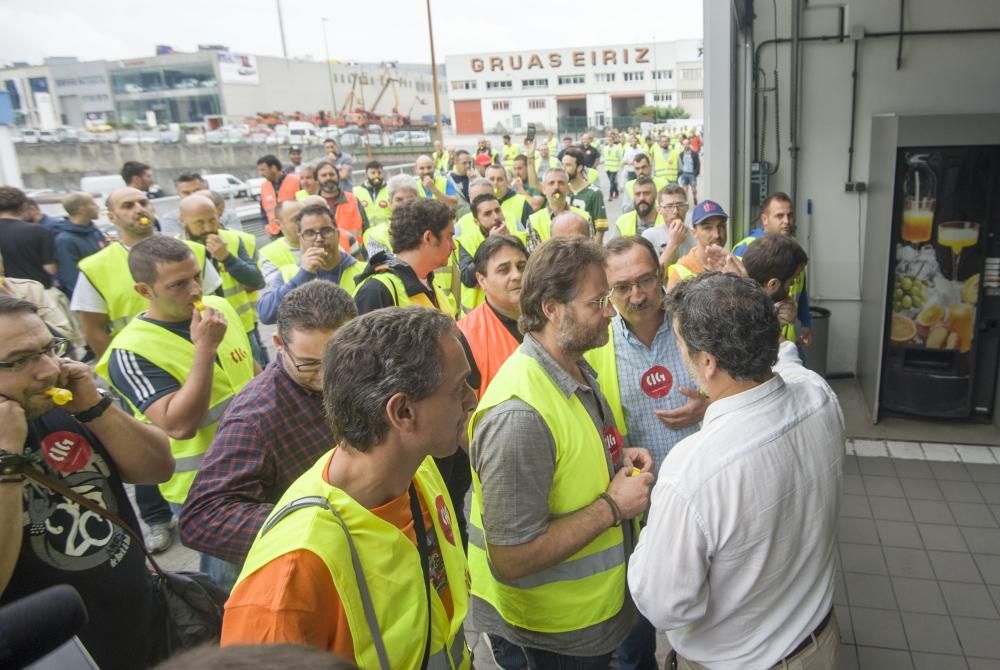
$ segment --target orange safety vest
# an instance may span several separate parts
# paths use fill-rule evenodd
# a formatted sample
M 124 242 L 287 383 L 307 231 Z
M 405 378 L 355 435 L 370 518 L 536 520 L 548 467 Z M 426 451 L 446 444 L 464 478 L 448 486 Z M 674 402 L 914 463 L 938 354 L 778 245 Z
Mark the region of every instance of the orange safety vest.
M 280 227 L 276 219 L 275 211 L 278 203 L 295 199 L 295 194 L 300 188 L 298 175 L 290 174 L 285 175 L 276 194 L 272 182 L 265 179 L 261 185 L 261 203 L 267 218 L 266 230 L 272 236 L 280 234 Z
M 361 239 L 363 231 L 363 222 L 358 202 L 353 193 L 342 191 L 345 201 L 337 204 L 333 212 L 335 224 L 340 231 L 340 246 L 346 253 L 352 253 L 348 237 L 345 233 L 352 233 L 356 239 Z
M 519 344 L 485 301 L 457 322 L 457 326 L 465 336 L 480 374 L 481 382 L 477 392 L 479 399 L 483 397 L 488 386 L 506 360 L 510 357 L 519 346 Z

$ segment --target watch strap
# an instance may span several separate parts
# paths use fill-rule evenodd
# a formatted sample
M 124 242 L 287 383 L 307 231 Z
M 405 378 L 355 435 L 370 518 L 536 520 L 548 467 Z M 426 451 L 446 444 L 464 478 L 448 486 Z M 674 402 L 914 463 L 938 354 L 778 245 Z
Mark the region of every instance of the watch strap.
M 93 406 L 79 413 L 73 415 L 76 420 L 82 423 L 87 423 L 103 415 L 108 408 L 112 404 L 113 400 L 111 395 L 102 391 L 98 391 L 102 396 L 100 401 Z

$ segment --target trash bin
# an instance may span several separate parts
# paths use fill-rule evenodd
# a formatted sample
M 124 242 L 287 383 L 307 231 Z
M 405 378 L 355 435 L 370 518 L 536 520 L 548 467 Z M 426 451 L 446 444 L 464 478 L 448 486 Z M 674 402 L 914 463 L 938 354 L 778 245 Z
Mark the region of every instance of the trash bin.
M 810 346 L 804 348 L 805 355 L 804 366 L 825 377 L 827 372 L 827 359 L 829 336 L 830 310 L 820 307 L 810 306 L 810 312 L 812 320 L 812 341 Z

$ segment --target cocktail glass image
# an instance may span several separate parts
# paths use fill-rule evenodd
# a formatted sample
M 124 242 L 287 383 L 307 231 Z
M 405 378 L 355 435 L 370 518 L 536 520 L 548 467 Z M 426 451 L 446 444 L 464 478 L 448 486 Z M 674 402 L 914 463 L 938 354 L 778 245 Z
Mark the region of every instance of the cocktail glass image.
M 907 169 L 903 183 L 903 197 L 901 239 L 915 246 L 931 240 L 936 200 L 936 179 L 934 173 L 926 162 L 929 157 L 926 153 L 907 157 Z
M 938 226 L 937 237 L 938 244 L 949 247 L 952 252 L 952 280 L 957 282 L 959 265 L 963 249 L 974 246 L 978 243 L 980 225 L 974 222 L 958 221 L 940 223 Z

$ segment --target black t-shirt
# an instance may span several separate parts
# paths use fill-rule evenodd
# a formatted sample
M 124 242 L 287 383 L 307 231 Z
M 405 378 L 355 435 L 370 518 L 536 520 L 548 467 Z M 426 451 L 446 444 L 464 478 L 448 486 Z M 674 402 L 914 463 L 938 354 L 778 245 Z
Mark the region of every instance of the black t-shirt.
M 597 163 L 600 156 L 600 151 L 592 145 L 585 146 L 580 146 L 584 154 L 584 165 L 588 168 L 593 168 Z
M 23 484 L 24 525 L 21 548 L 10 583 L 0 596 L 0 606 L 57 584 L 69 584 L 79 592 L 87 608 L 89 621 L 78 636 L 102 670 L 145 667 L 154 633 L 154 601 L 143 552 L 123 530 L 30 479 Z M 116 514 L 134 529 L 140 528 L 114 462 L 97 437 L 63 410 L 57 409 L 29 422 L 25 453 L 37 456 L 45 473 Z
M 52 276 L 48 274 L 42 266 L 56 263 L 52 235 L 45 227 L 18 220 L 2 218 L 0 222 L 0 253 L 3 259 L 5 276 L 29 279 L 41 282 L 46 289 L 52 286 Z

